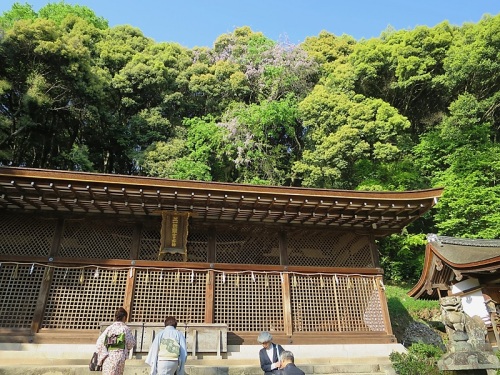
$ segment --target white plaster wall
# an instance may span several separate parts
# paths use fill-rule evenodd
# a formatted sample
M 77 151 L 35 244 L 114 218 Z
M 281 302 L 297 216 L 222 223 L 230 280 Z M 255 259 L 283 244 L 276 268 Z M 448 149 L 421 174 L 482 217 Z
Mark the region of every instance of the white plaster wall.
M 490 317 L 486 307 L 483 295 L 481 290 L 477 290 L 472 292 L 464 294 L 461 299 L 464 312 L 471 316 L 478 315 L 487 325 L 491 324 Z M 457 283 L 452 286 L 452 294 L 456 294 L 461 293 L 465 290 L 471 289 L 480 286 L 480 285 L 477 279 L 468 279 Z

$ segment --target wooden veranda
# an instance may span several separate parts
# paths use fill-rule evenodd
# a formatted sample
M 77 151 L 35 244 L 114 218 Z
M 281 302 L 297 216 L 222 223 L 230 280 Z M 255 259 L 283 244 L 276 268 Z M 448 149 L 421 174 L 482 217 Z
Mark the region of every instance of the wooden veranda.
M 123 306 L 129 311 L 129 321 L 136 323 L 161 322 L 168 313 L 184 323 L 228 324 L 228 344 L 254 344 L 258 331 L 269 330 L 283 343 L 383 343 L 396 341 L 392 334 L 375 239 L 397 232 L 429 210 L 441 195 L 442 189 L 400 192 L 369 192 L 259 186 L 34 169 L 0 167 L 0 340 L 6 342 L 74 342 L 75 338 L 94 342 L 100 323 L 111 320 L 116 307 Z M 172 243 L 184 217 L 187 227 L 185 253 L 164 247 L 165 238 Z M 165 215 L 175 218 L 175 223 L 163 228 Z

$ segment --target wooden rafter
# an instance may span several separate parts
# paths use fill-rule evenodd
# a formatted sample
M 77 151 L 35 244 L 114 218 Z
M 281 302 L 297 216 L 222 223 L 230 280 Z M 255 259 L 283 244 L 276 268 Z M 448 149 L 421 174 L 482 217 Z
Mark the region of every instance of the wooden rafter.
M 405 192 L 363 192 L 355 191 L 280 187 L 163 179 L 134 176 L 110 175 L 76 172 L 39 170 L 23 168 L 0 167 L 0 189 L 3 207 L 16 209 L 30 207 L 40 210 L 57 210 L 79 212 L 93 212 L 126 215 L 157 215 L 160 210 L 171 210 L 192 213 L 202 220 L 230 220 L 282 224 L 338 227 L 342 226 L 363 229 L 375 229 L 375 234 L 385 235 L 398 231 L 431 208 L 442 193 L 442 189 L 434 189 Z

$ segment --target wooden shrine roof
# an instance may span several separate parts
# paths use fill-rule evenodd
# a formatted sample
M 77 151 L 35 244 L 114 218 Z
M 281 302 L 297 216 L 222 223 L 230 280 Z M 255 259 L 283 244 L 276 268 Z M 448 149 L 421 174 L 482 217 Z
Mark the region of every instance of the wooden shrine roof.
M 373 230 L 374 235 L 381 236 L 397 232 L 429 210 L 442 194 L 442 188 L 400 192 L 374 192 L 251 185 L 226 183 L 177 180 L 147 177 L 8 167 L 0 167 L 0 208 L 81 213 L 93 213 L 129 215 L 157 215 L 163 210 L 187 212 L 204 221 L 221 220 L 323 226 Z
M 426 249 L 424 265 L 421 277 L 417 284 L 407 294 L 413 298 L 432 299 L 439 299 L 439 290 L 447 291 L 449 287 L 450 282 L 462 280 L 464 276 L 469 276 L 490 282 L 500 279 L 498 273 L 500 265 L 500 240 L 468 239 L 440 236 L 431 233 L 428 237 L 428 242 Z

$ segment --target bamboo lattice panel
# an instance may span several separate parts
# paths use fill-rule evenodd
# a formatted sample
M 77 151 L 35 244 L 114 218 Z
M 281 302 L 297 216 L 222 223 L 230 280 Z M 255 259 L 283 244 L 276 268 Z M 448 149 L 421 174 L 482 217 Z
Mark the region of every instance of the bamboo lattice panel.
M 279 239 L 277 231 L 263 227 L 253 226 L 240 226 L 234 225 L 228 228 L 218 228 L 216 235 L 216 263 L 222 263 L 245 264 L 259 264 L 280 265 L 279 243 Z
M 217 273 L 215 278 L 216 280 L 215 291 L 215 304 L 214 323 L 227 323 L 229 331 L 241 331 L 252 332 L 263 331 L 280 332 L 284 331 L 282 293 L 282 289 L 281 276 L 274 274 L 252 274 L 228 274 Z
M 1 264 L 0 269 L 0 327 L 11 328 L 30 328 L 32 323 L 37 300 L 44 276 L 44 268 L 39 266 L 7 264 Z
M 368 236 L 362 236 L 349 232 L 338 232 L 326 230 L 314 230 L 308 229 L 307 232 L 301 230 L 288 233 L 287 244 L 290 265 L 299 266 L 338 267 L 374 267 L 370 249 L 370 244 Z
M 139 259 L 144 260 L 158 260 L 158 256 L 160 247 L 161 233 L 161 222 L 159 219 L 157 222 L 149 224 L 142 229 L 141 242 L 139 255 Z M 208 234 L 205 229 L 190 225 L 189 227 L 187 247 L 188 262 L 207 262 Z M 163 261 L 183 261 L 183 254 L 165 254 Z
M 384 323 L 380 298 L 377 282 L 375 278 L 351 276 L 306 276 L 293 274 L 291 278 L 291 296 L 293 332 L 350 332 L 387 331 Z
M 62 257 L 85 258 L 118 259 L 130 259 L 132 239 L 134 230 L 133 223 L 121 222 L 115 220 L 95 218 L 91 219 L 86 218 L 77 220 L 65 220 L 63 237 L 61 243 L 61 247 L 58 255 Z
M 127 270 L 109 270 L 99 269 L 98 274 L 95 269 L 77 269 L 55 268 L 53 278 L 42 324 L 42 328 L 61 329 L 99 329 L 100 322 L 114 321 L 114 314 L 117 308 L 123 306 L 127 279 L 129 274 Z
M 179 322 L 190 323 L 204 323 L 205 312 L 206 274 L 205 272 L 161 271 L 137 270 L 134 301 L 130 319 L 131 322 L 163 322 L 167 316 L 175 316 Z
M 49 256 L 54 237 L 57 221 L 56 219 L 43 218 L 38 216 L 18 214 L 10 212 L 2 211 L 0 214 L 0 254 L 27 256 Z

